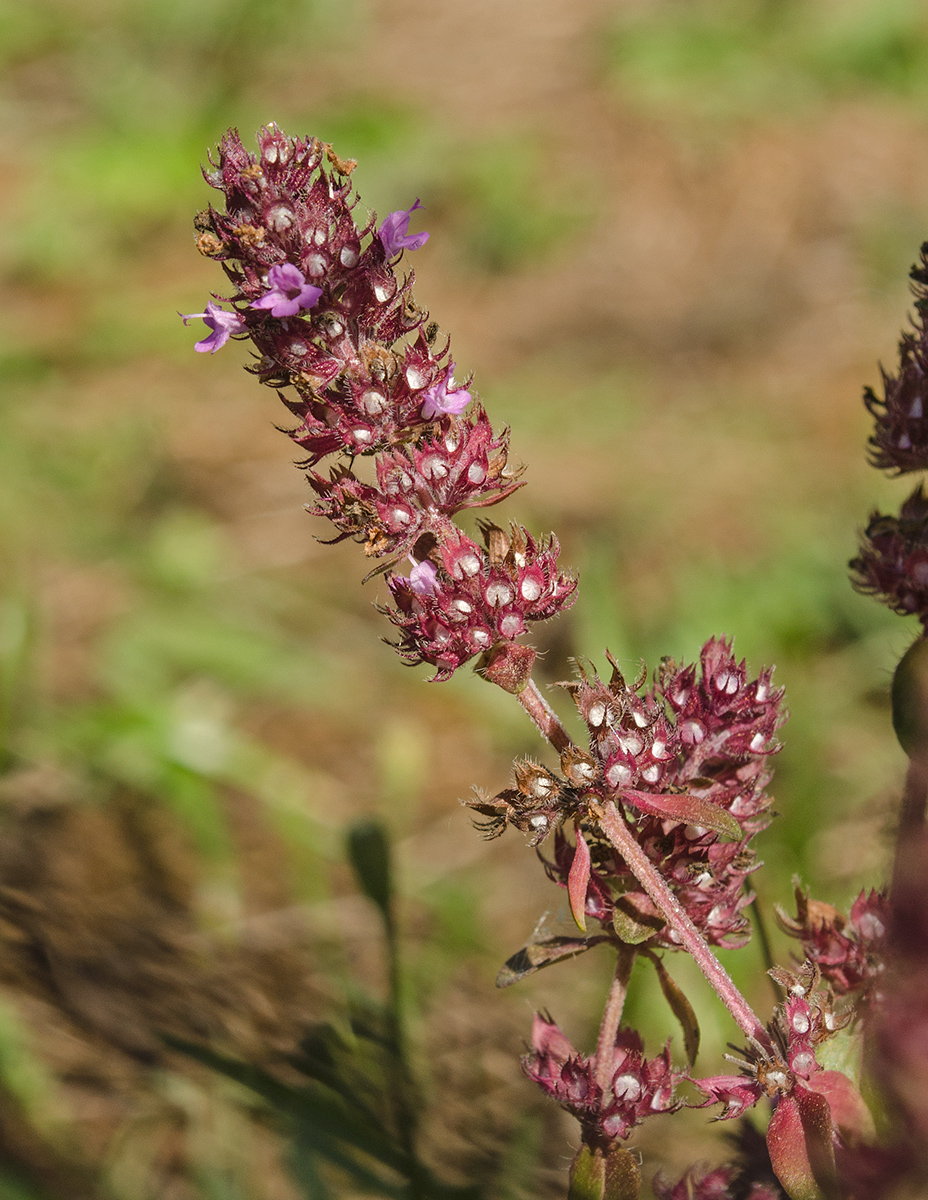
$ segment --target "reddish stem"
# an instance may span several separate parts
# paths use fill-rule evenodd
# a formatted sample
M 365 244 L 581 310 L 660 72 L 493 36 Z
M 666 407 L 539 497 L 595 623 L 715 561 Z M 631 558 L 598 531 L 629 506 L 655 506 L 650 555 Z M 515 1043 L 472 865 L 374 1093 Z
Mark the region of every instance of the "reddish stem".
M 683 948 L 692 956 L 710 984 L 745 1034 L 755 1039 L 766 1048 L 770 1048 L 770 1040 L 762 1024 L 732 980 L 663 878 L 642 850 L 614 803 L 608 801 L 597 814 L 600 828 L 634 875 L 667 922 L 677 935 Z
M 599 1032 L 596 1055 L 596 1081 L 605 1092 L 611 1085 L 614 1072 L 614 1050 L 631 974 L 637 954 L 637 947 L 623 945 L 619 948 L 615 970 Z
M 557 715 L 544 698 L 534 680 L 530 678 L 525 686 L 518 694 L 518 700 L 542 735 L 560 755 L 573 746 L 572 740 Z

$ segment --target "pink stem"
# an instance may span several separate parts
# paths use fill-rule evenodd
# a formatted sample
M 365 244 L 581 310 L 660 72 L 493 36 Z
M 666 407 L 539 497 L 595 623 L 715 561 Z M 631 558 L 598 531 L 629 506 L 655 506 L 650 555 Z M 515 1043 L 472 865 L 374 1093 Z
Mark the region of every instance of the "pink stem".
M 622 945 L 619 949 L 614 975 L 599 1032 L 596 1055 L 596 1081 L 605 1092 L 611 1085 L 614 1072 L 614 1049 L 618 1033 L 632 969 L 637 955 L 637 947 Z
M 710 984 L 745 1034 L 755 1039 L 766 1048 L 770 1048 L 770 1040 L 762 1024 L 662 877 L 637 843 L 630 829 L 613 803 L 608 801 L 596 815 L 600 827 L 672 929 L 676 932 L 683 948 L 692 956 Z
M 529 679 L 528 683 L 518 694 L 518 700 L 542 735 L 560 755 L 573 746 L 572 740 L 557 715 L 544 698 L 533 679 Z

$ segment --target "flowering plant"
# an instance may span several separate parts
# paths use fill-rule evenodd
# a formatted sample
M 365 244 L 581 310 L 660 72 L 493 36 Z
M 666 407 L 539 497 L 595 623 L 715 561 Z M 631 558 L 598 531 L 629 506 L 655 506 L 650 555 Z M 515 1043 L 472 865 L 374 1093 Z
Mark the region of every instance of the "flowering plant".
M 641 1193 L 641 1171 L 627 1140 L 641 1122 L 689 1107 L 719 1107 L 718 1120 L 770 1111 L 764 1144 L 742 1128 L 740 1161 L 712 1169 L 694 1165 L 677 1184 L 654 1179 L 658 1200 L 907 1196 L 928 1180 L 924 978 L 928 965 L 927 843 L 923 831 L 928 778 L 928 651 L 922 638 L 907 652 L 894 681 L 894 724 L 911 759 L 891 888 L 860 893 L 847 916 L 797 887 L 795 917 L 779 910 L 780 925 L 802 946 L 793 968 L 770 968 L 782 998 L 766 1020 L 756 1014 L 717 959 L 713 947 L 741 948 L 749 938 L 750 879 L 758 866 L 751 842 L 770 822 L 772 764 L 786 711 L 769 667 L 753 677 L 726 638 L 710 637 L 694 665 L 664 660 L 655 675 L 628 682 L 611 656 L 608 681 L 585 664 L 563 685 L 587 730 L 584 745 L 577 745 L 531 676 L 537 650 L 524 640 L 532 624 L 556 616 L 576 600 L 577 578 L 559 565 L 559 542 L 480 517 L 472 537 L 455 520 L 468 509 L 489 509 L 524 484 L 508 461 L 509 430 L 495 430 L 469 379 L 455 383 L 449 342 L 414 299 L 414 275 L 397 275 L 402 255 L 422 247 L 429 234 L 408 232 L 420 201 L 378 222 L 361 208 L 351 180 L 355 165 L 316 139 L 289 138 L 273 125 L 261 131 L 255 156 L 229 131 L 205 175 L 224 200 L 197 217 L 198 249 L 223 265 L 231 289 L 197 314 L 212 332 L 195 349 L 214 353 L 231 339 L 250 339 L 258 355 L 250 371 L 278 392 L 297 422 L 290 432 L 315 497 L 310 511 L 332 522 L 336 541 L 354 539 L 386 582 L 395 649 L 409 665 L 427 664 L 442 682 L 467 663 L 518 701 L 558 758 L 556 769 L 527 759 L 515 763 L 512 785 L 491 797 L 478 792 L 468 801 L 486 838 L 514 825 L 538 848 L 547 875 L 565 890 L 577 931 L 569 936 L 536 936 L 500 973 L 502 985 L 604 944 L 617 962 L 594 1053 L 580 1053 L 548 1015 L 536 1015 L 524 1073 L 579 1121 L 581 1144 L 571 1167 L 570 1196 L 587 1200 L 632 1200 Z M 901 339 L 899 376 L 884 375 L 884 396 L 865 395 L 876 424 L 870 447 L 873 464 L 896 474 L 928 468 L 928 248 L 914 277 L 918 324 Z M 919 487 L 895 517 L 873 515 L 852 568 L 856 586 L 928 625 L 928 499 Z M 668 954 L 691 955 L 746 1039 L 725 1072 L 702 1077 L 696 1070 L 699 1031 L 693 1009 L 666 966 Z M 648 963 L 683 1031 L 684 1061 L 675 1063 L 668 1046 L 650 1057 L 638 1032 L 621 1024 L 632 965 Z M 853 1067 L 829 1065 L 827 1045 L 841 1031 L 867 1043 L 867 1086 Z

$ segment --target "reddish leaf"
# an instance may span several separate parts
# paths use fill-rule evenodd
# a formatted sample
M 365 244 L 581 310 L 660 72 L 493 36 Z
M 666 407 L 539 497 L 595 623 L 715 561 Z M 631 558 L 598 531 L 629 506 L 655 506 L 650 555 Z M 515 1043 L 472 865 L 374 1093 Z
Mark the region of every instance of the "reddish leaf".
M 839 1071 L 823 1070 L 812 1075 L 805 1085 L 811 1090 L 825 1097 L 829 1105 L 832 1122 L 850 1142 L 871 1140 L 875 1135 L 873 1117 L 861 1094 L 848 1077 Z
M 833 1130 L 828 1103 L 824 1097 L 797 1086 L 791 1095 L 781 1097 L 767 1130 L 767 1145 L 773 1170 L 791 1200 L 824 1200 L 828 1193 L 821 1187 L 834 1179 Z
M 834 1126 L 829 1105 L 827 1099 L 802 1085 L 795 1088 L 795 1094 L 801 1115 L 811 1166 L 817 1182 L 826 1194 L 834 1195 L 836 1176 L 834 1152 Z
M 589 848 L 578 825 L 576 829 L 576 847 L 568 878 L 568 893 L 571 911 L 577 925 L 584 933 L 586 929 L 585 912 L 587 891 L 591 873 L 591 858 Z
M 728 811 L 709 801 L 687 794 L 655 794 L 626 788 L 622 793 L 622 799 L 648 814 L 681 823 L 704 827 L 734 840 L 742 838 L 742 831 L 738 822 Z

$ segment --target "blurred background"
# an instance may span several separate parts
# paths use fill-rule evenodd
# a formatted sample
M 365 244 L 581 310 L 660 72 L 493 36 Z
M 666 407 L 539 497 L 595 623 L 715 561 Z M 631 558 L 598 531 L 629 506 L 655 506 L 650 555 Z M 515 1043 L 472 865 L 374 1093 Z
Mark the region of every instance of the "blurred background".
M 161 1033 L 224 1046 L 241 1059 L 271 1062 L 308 1024 L 386 986 L 378 916 L 345 866 L 345 830 L 374 814 L 393 835 L 415 1054 L 426 1081 L 426 1145 L 447 1179 L 486 1181 L 498 1197 L 562 1195 L 574 1129 L 521 1078 L 517 1063 L 535 1006 L 546 1005 L 580 1047 L 591 1047 L 611 965 L 595 952 L 497 993 L 495 971 L 563 901 L 517 833 L 481 843 L 458 801 L 476 784 L 493 793 L 508 784 L 512 756 L 544 753 L 518 706 L 465 671 L 439 686 L 392 654 L 358 547 L 322 545 L 276 397 L 242 372 L 243 346 L 200 357 L 176 312 L 199 312 L 223 276 L 193 248 L 192 216 L 212 198 L 198 167 L 230 124 L 249 140 L 263 122 L 323 138 L 360 163 L 353 178 L 365 204 L 383 214 L 421 197 L 430 242 L 413 256 L 419 300 L 452 336 L 459 377 L 470 372 L 495 425 L 509 423 L 528 483 L 499 515 L 557 535 L 582 584 L 576 608 L 542 632 L 544 683 L 568 678 L 571 656 L 615 655 L 631 677 L 666 655 L 691 661 L 709 635 L 727 633 L 755 671 L 774 662 L 791 711 L 773 785 L 779 819 L 760 839 L 762 905 L 790 904 L 793 874 L 839 906 L 883 877 L 904 764 L 888 722 L 888 676 L 915 631 L 848 587 L 845 568 L 870 509 L 897 505 L 907 490 L 866 467 L 861 387 L 892 363 L 908 305 L 906 273 L 928 231 L 928 14 L 917 0 L 331 0 L 0 0 L 0 940 L 0 1196 L 5 1200 L 287 1200 L 300 1195 L 274 1124 L 254 1096 L 164 1048 Z M 668 962 L 702 1019 L 708 1075 L 733 1031 L 686 962 Z M 674 1030 L 642 970 L 629 1005 L 655 1051 Z M 645 1136 L 676 1169 L 711 1155 L 701 1112 L 668 1151 L 661 1128 Z M 725 960 L 764 1012 L 772 1001 L 754 946 Z

